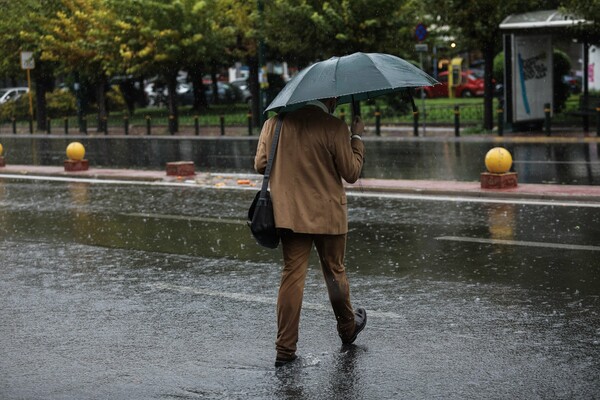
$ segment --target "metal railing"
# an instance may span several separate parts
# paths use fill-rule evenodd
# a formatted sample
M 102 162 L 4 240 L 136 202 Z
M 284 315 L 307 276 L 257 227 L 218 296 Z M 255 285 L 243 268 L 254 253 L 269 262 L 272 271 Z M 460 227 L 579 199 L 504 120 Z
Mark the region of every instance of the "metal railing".
M 251 113 L 237 113 L 225 115 L 204 117 L 197 115 L 180 117 L 177 121 L 171 116 L 137 115 L 133 117 L 126 115 L 113 116 L 100 120 L 96 118 L 84 117 L 79 119 L 75 116 L 47 119 L 45 131 L 41 132 L 34 129 L 34 122 L 29 119 L 19 120 L 13 117 L 0 123 L 0 133 L 18 135 L 38 133 L 72 135 L 76 134 L 85 135 L 90 134 L 99 135 L 195 135 L 226 136 L 257 135 L 260 131 L 254 127 Z M 382 111 L 378 106 L 365 106 L 362 113 L 365 123 L 375 127 L 375 135 L 380 136 L 382 124 L 413 126 L 414 135 L 418 136 L 420 128 L 426 125 L 443 125 L 453 127 L 455 136 L 459 136 L 464 127 L 482 126 L 484 108 L 482 104 L 462 104 L 429 106 L 415 112 L 393 112 L 388 109 Z M 574 117 L 574 112 L 569 107 L 561 114 L 553 115 L 547 103 L 545 110 L 544 131 L 547 136 L 552 135 L 552 124 L 569 122 L 578 126 L 581 122 L 581 117 Z M 498 106 L 496 122 L 497 134 L 502 136 L 504 132 L 504 110 Z M 600 137 L 600 108 L 596 108 L 596 113 L 587 113 L 586 117 L 595 123 L 596 132 Z M 338 117 L 349 122 L 345 107 L 338 108 Z

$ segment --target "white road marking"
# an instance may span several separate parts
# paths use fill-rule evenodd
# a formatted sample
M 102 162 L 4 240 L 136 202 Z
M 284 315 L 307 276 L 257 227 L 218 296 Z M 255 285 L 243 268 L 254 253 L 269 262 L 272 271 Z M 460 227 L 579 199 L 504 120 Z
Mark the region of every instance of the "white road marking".
M 586 245 L 577 245 L 556 243 L 544 242 L 518 241 L 510 240 L 477 238 L 450 236 L 435 237 L 436 240 L 454 241 L 487 244 L 493 244 L 517 246 L 536 247 L 558 249 L 571 250 L 600 251 L 600 246 Z
M 246 221 L 237 219 L 218 218 L 204 217 L 200 217 L 180 215 L 157 214 L 139 213 L 125 213 L 120 215 L 131 217 L 135 217 L 153 219 L 183 220 L 186 221 L 207 222 L 212 223 L 221 223 L 239 225 L 246 225 Z
M 499 198 L 459 196 L 437 195 L 425 195 L 415 194 L 393 193 L 359 192 L 347 192 L 347 196 L 361 197 L 380 198 L 398 199 L 422 201 L 464 202 L 479 203 L 505 204 L 526 205 L 551 206 L 574 207 L 600 208 L 600 203 L 573 201 L 567 201 L 536 199 Z
M 165 283 L 156 283 L 151 285 L 151 287 L 162 290 L 171 290 L 175 291 L 229 299 L 239 301 L 276 305 L 277 299 L 255 294 L 240 293 L 234 292 L 226 292 L 187 286 L 183 286 Z M 373 310 L 367 310 L 368 317 L 401 319 L 401 316 L 395 313 Z M 305 302 L 303 302 L 302 307 L 308 309 L 320 311 L 330 311 L 332 306 Z

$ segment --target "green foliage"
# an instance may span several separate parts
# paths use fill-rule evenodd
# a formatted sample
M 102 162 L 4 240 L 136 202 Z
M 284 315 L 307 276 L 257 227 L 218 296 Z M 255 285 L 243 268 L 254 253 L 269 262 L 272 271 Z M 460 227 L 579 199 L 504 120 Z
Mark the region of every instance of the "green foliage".
M 123 110 L 127 109 L 127 107 L 122 93 L 120 89 L 117 85 L 112 86 L 110 91 L 107 92 L 107 96 L 108 108 L 112 110 Z
M 22 96 L 14 101 L 10 101 L 1 105 L 0 106 L 0 120 L 5 121 L 11 120 L 13 117 L 19 120 L 25 119 L 29 119 L 29 101 L 28 96 Z M 35 107 L 34 110 L 35 113 Z
M 553 54 L 553 88 L 554 96 L 553 94 L 554 111 L 559 112 L 563 110 L 566 102 L 570 94 L 569 87 L 562 79 L 563 75 L 569 74 L 571 67 L 571 63 L 567 55 L 560 50 L 554 49 Z
M 62 89 L 57 89 L 52 92 L 46 94 L 46 98 L 48 110 L 48 116 L 53 119 L 68 116 L 74 115 L 76 112 L 76 99 L 74 95 L 70 92 L 66 90 Z
M 413 31 L 416 24 L 414 2 L 395 2 L 387 0 L 321 1 L 297 0 L 280 0 L 271 2 L 266 8 L 264 28 L 266 44 L 282 58 L 301 66 L 316 60 L 358 52 L 383 52 L 402 55 L 405 59 L 414 46 Z
M 572 16 L 576 19 L 583 18 L 589 23 L 577 26 L 573 29 L 580 37 L 586 38 L 591 42 L 598 42 L 600 39 L 600 2 L 597 0 L 563 0 L 561 3 L 562 6 L 561 10 L 568 15 Z
M 501 52 L 494 57 L 493 64 L 493 79 L 495 79 L 497 83 L 498 82 L 503 82 L 504 78 L 504 54 L 505 53 Z
M 46 100 L 48 117 L 54 119 L 74 115 L 76 111 L 76 100 L 74 95 L 69 91 L 62 89 L 57 89 L 52 92 L 46 93 Z M 14 117 L 18 120 L 24 120 L 29 118 L 29 99 L 26 94 L 14 101 L 10 101 L 4 104 L 0 105 L 0 119 L 4 121 L 9 120 Z M 33 111 L 36 112 L 36 103 L 33 101 Z M 35 92 L 33 92 L 31 97 L 35 98 Z

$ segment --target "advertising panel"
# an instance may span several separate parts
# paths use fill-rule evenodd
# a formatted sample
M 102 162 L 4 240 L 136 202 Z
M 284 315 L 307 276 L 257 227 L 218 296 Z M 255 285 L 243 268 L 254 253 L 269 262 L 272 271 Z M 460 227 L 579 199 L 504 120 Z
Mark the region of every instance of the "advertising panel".
M 588 76 L 588 90 L 600 91 L 600 47 L 594 46 L 590 46 L 589 51 Z
M 515 36 L 513 42 L 512 72 L 513 98 L 513 110 L 514 122 L 521 122 L 533 120 L 544 119 L 544 104 L 548 103 L 552 105 L 553 91 L 552 48 L 551 38 L 547 36 Z

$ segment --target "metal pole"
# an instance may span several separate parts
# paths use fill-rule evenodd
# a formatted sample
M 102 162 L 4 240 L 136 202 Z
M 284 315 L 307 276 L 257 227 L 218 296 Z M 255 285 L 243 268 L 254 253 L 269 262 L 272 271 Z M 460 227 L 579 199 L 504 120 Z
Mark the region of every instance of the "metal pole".
M 583 110 L 586 111 L 590 108 L 589 100 L 589 84 L 588 86 L 589 78 L 588 66 L 589 62 L 589 43 L 586 39 L 583 44 L 583 78 L 582 82 L 583 86 Z M 584 133 L 589 133 L 589 117 L 585 111 L 583 114 L 583 127 Z
M 26 69 L 27 73 L 28 88 L 29 108 L 29 112 L 30 118 L 32 121 L 34 117 L 33 112 L 33 105 L 31 88 L 30 69 L 31 68 L 28 68 Z
M 248 131 L 248 136 L 252 136 L 252 113 L 250 109 L 248 113 L 247 113 Z
M 263 38 L 263 13 L 264 9 L 263 0 L 257 0 L 258 16 L 259 32 L 258 55 L 258 64 L 259 78 L 265 61 L 265 46 Z M 264 110 L 266 106 L 266 100 L 265 98 L 266 94 L 259 79 L 258 97 L 259 113 L 259 125 L 261 128 L 265 121 Z
M 148 115 L 146 115 L 146 133 L 147 135 L 151 135 L 151 117 Z
M 169 133 L 172 135 L 174 135 L 176 130 L 175 127 L 176 124 L 175 117 L 174 115 L 169 115 L 168 119 L 168 123 Z
M 381 136 L 381 113 L 378 107 L 375 112 L 376 126 L 376 136 Z
M 600 136 L 600 106 L 597 106 L 596 109 L 596 130 L 596 135 L 599 136 Z
M 546 136 L 550 136 L 551 134 L 551 107 L 550 103 L 545 103 L 544 107 L 545 119 L 545 130 Z
M 421 99 L 423 115 L 423 136 L 426 136 L 426 119 L 425 98 L 425 91 L 421 89 Z M 423 71 L 423 52 L 419 52 L 420 58 L 420 66 Z
M 414 101 L 413 95 L 409 94 L 413 112 L 413 135 L 416 137 L 420 136 L 419 135 L 418 130 L 419 112 Z
M 500 104 L 497 110 L 498 120 L 498 134 L 499 136 L 503 136 L 504 115 L 504 112 L 501 106 Z
M 454 110 L 454 123 L 455 137 L 459 137 L 460 135 L 460 112 L 459 105 L 455 105 Z
M 224 136 L 225 134 L 225 120 L 223 115 L 221 115 L 220 118 L 220 124 L 221 136 Z

